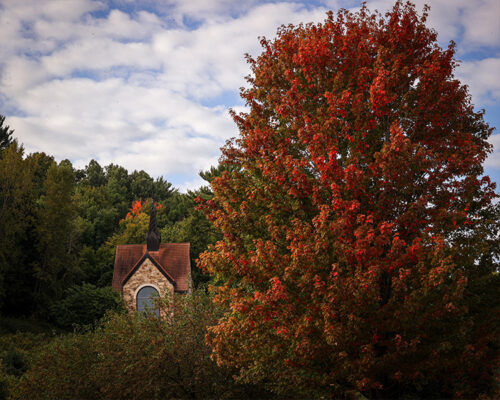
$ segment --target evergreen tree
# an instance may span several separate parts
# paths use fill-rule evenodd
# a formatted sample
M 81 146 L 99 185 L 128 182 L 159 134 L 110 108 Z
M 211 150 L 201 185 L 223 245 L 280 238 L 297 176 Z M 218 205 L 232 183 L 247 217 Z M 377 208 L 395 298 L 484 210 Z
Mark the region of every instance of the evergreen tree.
M 11 145 L 14 139 L 12 137 L 13 132 L 14 134 L 14 130 L 9 128 L 11 127 L 7 125 L 4 125 L 5 120 L 5 116 L 1 115 L 0 116 L 0 152 L 5 149 Z
M 24 255 L 19 245 L 26 233 L 29 221 L 29 209 L 32 199 L 32 174 L 28 164 L 23 158 L 24 148 L 14 140 L 10 146 L 3 150 L 0 159 L 0 307 L 6 290 L 4 284 L 7 279 L 7 275 L 16 274 L 20 268 L 27 268 L 24 264 Z
M 64 160 L 59 165 L 55 164 L 49 167 L 45 184 L 46 195 L 41 198 L 41 205 L 38 211 L 37 242 L 40 259 L 36 266 L 37 287 L 35 294 L 38 300 L 39 312 L 44 313 L 47 306 L 61 298 L 64 289 L 70 285 L 75 278 L 75 256 L 74 252 L 75 240 L 75 224 L 76 210 L 73 201 L 73 195 L 75 184 L 75 177 L 70 161 Z

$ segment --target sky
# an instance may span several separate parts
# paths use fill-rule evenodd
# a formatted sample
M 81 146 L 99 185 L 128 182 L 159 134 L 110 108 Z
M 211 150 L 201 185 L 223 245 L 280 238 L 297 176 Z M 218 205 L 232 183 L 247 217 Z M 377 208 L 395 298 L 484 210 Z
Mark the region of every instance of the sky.
M 257 55 L 262 51 L 257 37 L 273 38 L 280 24 L 323 22 L 327 10 L 358 8 L 362 2 L 349 0 L 286 1 L 228 0 L 116 0 L 112 1 L 82 0 L 0 0 L 0 111 L 27 153 L 43 151 L 59 160 L 70 159 L 75 167 L 82 168 L 95 158 L 103 167 L 113 162 L 130 170 L 144 170 L 154 177 L 162 176 L 182 191 L 199 187 L 203 183 L 197 172 L 217 164 L 221 147 L 227 139 L 238 136 L 238 131 L 228 112 L 230 108 L 239 111 L 244 109 L 238 89 L 246 84 L 244 77 L 250 72 L 243 54 Z M 454 74 L 468 87 L 476 110 L 485 109 L 485 120 L 498 129 L 490 138 L 495 150 L 485 162 L 485 173 L 500 184 L 500 0 L 426 0 L 431 7 L 428 25 L 437 30 L 439 44 L 445 48 L 451 39 L 457 43 L 457 58 L 462 62 Z M 392 7 L 394 0 L 367 1 L 368 8 L 386 12 Z M 421 12 L 425 1 L 414 1 Z

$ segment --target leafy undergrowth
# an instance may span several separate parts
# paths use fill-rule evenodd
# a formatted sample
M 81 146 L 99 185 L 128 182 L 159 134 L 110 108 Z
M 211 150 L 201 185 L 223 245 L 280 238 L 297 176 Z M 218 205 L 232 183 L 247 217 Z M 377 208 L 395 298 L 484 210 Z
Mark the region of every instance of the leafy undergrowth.
M 51 335 L 61 332 L 60 329 L 49 323 L 44 321 L 40 321 L 33 318 L 22 318 L 0 317 L 0 335 L 12 334 L 21 333 L 44 334 Z
M 131 399 L 214 398 L 220 399 L 275 398 L 272 394 L 254 385 L 237 382 L 233 378 L 236 373 L 235 369 L 219 367 L 211 358 L 211 350 L 205 343 L 206 328 L 214 323 L 221 313 L 212 302 L 210 296 L 203 291 L 199 291 L 190 296 L 176 296 L 173 306 L 175 313 L 168 312 L 160 319 L 139 314 L 134 315 L 109 313 L 97 329 L 55 336 L 40 347 L 35 343 L 38 337 L 41 345 L 44 338 L 35 336 L 26 339 L 25 349 L 32 348 L 32 353 L 12 354 L 8 356 L 13 365 L 27 355 L 26 373 L 22 364 L 8 375 L 7 383 L 10 399 L 61 399 L 65 398 L 92 399 Z
M 11 328 L 15 326 L 18 332 L 0 335 L 0 400 L 8 398 L 8 394 L 17 386 L 19 381 L 22 376 L 28 369 L 40 348 L 48 344 L 54 337 L 54 330 L 48 332 L 42 327 L 31 321 L 27 322 L 13 319 L 8 322 L 16 321 L 12 324 L 7 326 Z M 25 332 L 20 332 L 20 328 L 24 328 Z M 34 330 L 39 333 L 29 332 Z M 2 322 L 6 321 L 5 317 Z M 2 328 L 6 327 L 2 324 Z

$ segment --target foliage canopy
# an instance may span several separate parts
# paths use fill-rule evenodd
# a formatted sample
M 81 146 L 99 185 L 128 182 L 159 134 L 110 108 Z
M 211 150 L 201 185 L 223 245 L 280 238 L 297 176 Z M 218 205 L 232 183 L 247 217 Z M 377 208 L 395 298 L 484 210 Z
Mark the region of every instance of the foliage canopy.
M 437 45 L 437 33 L 426 27 L 427 8 L 420 16 L 412 4 L 399 2 L 384 16 L 363 7 L 357 12 L 329 13 L 324 23 L 281 27 L 275 40 L 261 39 L 263 53 L 255 59 L 248 57 L 252 71 L 242 95 L 251 111 L 234 116 L 241 136 L 224 147 L 222 161 L 228 169 L 212 181 L 213 199 L 200 204 L 205 213 L 225 237 L 201 256 L 201 267 L 225 281 L 216 289 L 217 299 L 229 310 L 211 330 L 210 343 L 219 363 L 239 367 L 241 380 L 266 383 L 275 391 L 285 394 L 291 389 L 308 396 L 341 394 L 354 390 L 375 398 L 398 397 L 403 393 L 421 396 L 472 396 L 491 390 L 498 332 L 494 317 L 498 287 L 498 206 L 494 206 L 494 185 L 483 174 L 482 164 L 492 147 L 487 141 L 492 129 L 484 122 L 482 113 L 474 111 L 467 88 L 454 78 L 454 43 L 444 50 Z

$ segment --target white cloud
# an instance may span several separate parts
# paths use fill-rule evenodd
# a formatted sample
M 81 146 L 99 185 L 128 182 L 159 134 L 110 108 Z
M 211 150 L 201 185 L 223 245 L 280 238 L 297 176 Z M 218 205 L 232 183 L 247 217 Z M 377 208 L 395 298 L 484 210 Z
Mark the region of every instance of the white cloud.
M 28 151 L 45 151 L 58 159 L 69 158 L 81 168 L 93 157 L 103 164 L 116 163 L 130 169 L 144 169 L 153 175 L 182 176 L 181 189 L 204 183 L 197 176 L 198 171 L 216 163 L 220 148 L 227 138 L 237 135 L 237 130 L 227 111 L 230 106 L 238 111 L 246 109 L 237 104 L 205 105 L 223 102 L 223 98 L 234 99 L 249 70 L 243 56 L 247 52 L 256 56 L 261 50 L 257 36 L 273 37 L 280 24 L 324 21 L 326 9 L 297 1 L 270 2 L 219 0 L 177 0 L 129 2 L 117 2 L 121 9 L 109 9 L 111 3 L 91 0 L 15 1 L 0 0 L 0 97 L 9 108 L 19 110 L 19 116 L 6 116 Z M 431 4 L 430 24 L 439 30 L 441 43 L 458 38 L 460 51 L 498 45 L 498 1 L 440 0 Z M 486 59 L 466 60 L 458 71 L 458 76 L 469 84 L 475 104 L 498 104 L 500 92 L 498 81 L 499 60 L 496 53 Z M 360 4 L 352 0 L 331 0 L 326 4 L 336 9 Z M 379 0 L 368 3 L 384 12 L 393 6 L 393 0 Z M 497 166 L 498 155 L 487 160 Z M 421 10 L 425 0 L 417 0 L 417 7 Z
M 16 50 L 35 52 L 31 57 L 12 56 L 2 69 L 1 92 L 8 96 L 9 103 L 24 113 L 25 117 L 11 117 L 9 121 L 29 151 L 45 151 L 59 158 L 71 158 L 77 166 L 84 166 L 91 157 L 105 164 L 111 162 L 123 165 L 129 169 L 144 169 L 155 175 L 180 174 L 197 176 L 198 171 L 216 163 L 220 147 L 226 139 L 237 134 L 237 130 L 227 111 L 232 104 L 208 107 L 202 105 L 203 99 L 214 98 L 225 92 L 237 92 L 249 71 L 242 55 L 246 52 L 258 53 L 260 46 L 257 39 L 259 35 L 273 35 L 281 23 L 323 20 L 325 10 L 319 9 L 309 11 L 299 4 L 288 3 L 256 5 L 237 19 L 224 10 L 227 2 L 221 1 L 198 6 L 184 2 L 173 4 L 176 12 L 205 21 L 195 29 L 170 29 L 154 14 L 141 12 L 131 15 L 112 9 L 106 18 L 93 18 L 87 12 L 104 7 L 101 3 L 78 3 L 79 7 L 64 16 L 56 16 L 53 10 L 36 9 L 31 18 L 24 8 L 10 9 L 10 16 L 18 14 L 18 20 L 32 23 L 30 42 L 26 42 L 26 33 L 18 26 Z M 121 77 L 116 76 L 116 70 L 122 68 L 126 73 Z M 74 77 L 83 73 L 86 78 Z
M 467 61 L 462 63 L 457 70 L 457 76 L 463 82 L 469 85 L 470 92 L 474 103 L 478 106 L 482 106 L 496 104 L 500 103 L 500 58 L 488 58 L 476 61 Z
M 60 41 L 74 40 L 91 38 L 96 39 L 102 38 L 121 39 L 129 39 L 137 41 L 149 38 L 155 32 L 163 28 L 166 24 L 157 16 L 151 13 L 143 11 L 138 13 L 133 18 L 129 15 L 119 10 L 111 10 L 107 18 L 93 18 L 87 17 L 76 21 L 63 19 L 55 21 L 41 19 L 34 22 L 33 29 L 40 39 L 56 39 Z
M 65 76 L 75 71 L 82 70 L 105 70 L 113 67 L 122 66 L 145 69 L 152 68 L 159 68 L 161 64 L 158 57 L 152 52 L 149 44 L 136 42 L 132 43 L 122 43 L 107 39 L 91 39 L 81 41 L 71 44 L 67 47 L 50 55 L 41 58 L 41 67 L 53 76 Z
M 18 56 L 16 57 L 11 57 L 4 65 L 0 77 L 0 93 L 12 97 L 12 101 L 15 102 L 17 95 L 29 87 L 32 87 L 44 82 L 47 78 L 47 73 L 39 67 L 38 61 L 25 56 Z
M 154 4 L 160 9 L 173 18 L 179 25 L 183 26 L 186 18 L 195 21 L 201 21 L 222 22 L 226 19 L 228 15 L 240 15 L 245 13 L 250 9 L 254 7 L 258 2 L 257 0 L 247 0 L 243 1 L 225 0 L 167 0 L 162 4 Z
M 185 193 L 189 191 L 189 190 L 193 191 L 200 188 L 202 186 L 207 186 L 208 184 L 205 180 L 198 176 L 195 178 L 187 181 L 180 185 L 178 188 L 181 192 Z M 216 160 L 210 165 L 215 165 L 217 164 Z
M 500 43 L 500 2 L 496 0 L 485 0 L 477 1 L 472 2 L 468 1 L 468 6 L 467 13 L 462 13 L 462 20 L 465 28 L 464 41 L 464 45 L 475 45 L 498 46 Z
M 295 4 L 289 3 L 268 4 L 257 7 L 238 19 L 227 17 L 224 22 L 210 22 L 193 31 L 179 30 L 169 30 L 155 35 L 153 42 L 154 49 L 164 58 L 164 72 L 162 79 L 166 85 L 198 99 L 216 96 L 225 90 L 236 90 L 245 84 L 244 77 L 249 71 L 244 59 L 244 53 L 259 53 L 260 47 L 257 37 L 262 36 L 274 36 L 279 25 L 286 23 L 297 23 L 305 21 L 321 21 L 325 18 L 324 9 L 319 9 L 308 11 Z
M 428 22 L 429 26 L 437 30 L 440 43 L 445 46 L 451 39 L 456 42 L 460 42 L 460 52 L 464 52 L 480 46 L 498 46 L 500 42 L 500 2 L 495 0 L 414 0 L 417 9 L 420 13 L 426 3 L 431 6 Z M 394 4 L 394 0 L 375 0 L 368 2 L 369 9 L 373 9 L 377 8 L 379 11 L 384 12 L 392 8 Z
M 209 108 L 188 100 L 177 94 L 161 89 L 127 85 L 122 79 L 110 79 L 99 83 L 88 79 L 67 79 L 51 81 L 28 90 L 25 95 L 18 97 L 19 106 L 32 117 L 10 117 L 9 122 L 26 146 L 27 151 L 44 151 L 54 155 L 58 159 L 69 158 L 74 161 L 76 166 L 83 167 L 91 157 L 104 164 L 113 163 L 123 165 L 130 170 L 143 169 L 156 176 L 187 172 L 195 176 L 200 169 L 205 169 L 210 165 L 207 160 L 213 161 L 217 157 L 219 148 L 226 138 L 236 134 L 236 129 L 224 108 L 220 107 Z
M 489 142 L 494 145 L 493 151 L 489 156 L 486 161 L 485 163 L 485 167 L 494 168 L 500 169 L 500 134 L 490 135 Z
M 64 0 L 54 1 L 23 1 L 0 1 L 0 35 L 2 42 L 0 49 L 1 60 L 5 60 L 6 56 L 10 56 L 24 52 L 30 52 L 47 51 L 54 48 L 55 42 L 44 36 L 39 35 L 36 28 L 37 24 L 44 23 L 61 34 L 62 30 L 57 31 L 57 25 L 62 24 L 68 28 L 72 28 L 87 13 L 104 8 L 104 4 L 98 1 L 82 0 L 73 0 L 69 2 Z M 63 32 L 71 33 L 73 29 L 67 29 Z

